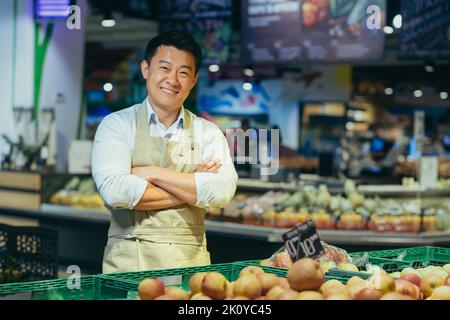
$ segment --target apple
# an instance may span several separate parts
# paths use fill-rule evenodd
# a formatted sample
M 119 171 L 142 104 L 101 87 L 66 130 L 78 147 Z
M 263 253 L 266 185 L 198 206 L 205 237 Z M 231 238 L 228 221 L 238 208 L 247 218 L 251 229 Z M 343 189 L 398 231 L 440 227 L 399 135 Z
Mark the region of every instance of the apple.
M 402 277 L 408 274 L 414 274 L 420 276 L 418 271 L 415 269 L 411 267 L 406 267 L 408 268 L 404 268 L 401 272 L 400 277 Z
M 242 296 L 237 296 L 231 299 L 232 300 L 251 300 L 247 298 L 248 297 Z
M 164 295 L 165 291 L 164 284 L 161 280 L 157 279 L 143 279 L 145 280 L 141 281 L 138 287 L 138 293 L 141 299 L 144 300 L 153 300 L 157 297 L 163 295 Z
M 446 277 L 444 284 L 448 286 L 450 286 L 450 275 Z
M 381 292 L 381 291 L 371 288 L 364 288 L 363 290 L 359 291 L 355 298 L 353 299 L 360 300 L 378 300 L 383 296 Z
M 193 295 L 190 300 L 212 300 L 211 298 L 201 293 L 197 293 Z
M 442 268 L 450 275 L 450 262 L 449 264 L 445 264 Z
M 298 294 L 300 294 L 296 291 L 291 289 L 287 289 L 289 290 L 285 290 L 284 292 L 277 296 L 277 300 L 297 300 Z
M 324 273 L 320 268 L 320 264 L 318 261 L 308 258 L 303 258 L 296 261 L 289 270 L 287 274 L 287 279 L 291 288 L 297 291 L 313 290 L 317 290 L 324 282 Z
M 274 260 L 274 266 L 276 267 L 289 269 L 293 264 L 293 262 L 289 254 L 285 251 L 284 251 L 275 255 Z
M 265 273 L 263 274 L 259 274 L 256 276 L 259 281 L 261 285 L 262 293 L 262 295 L 264 295 L 273 287 L 277 285 L 279 285 L 279 281 L 278 277 L 274 274 Z
M 351 263 L 341 263 L 339 264 L 338 265 L 338 269 L 341 270 L 353 272 L 359 272 L 359 270 L 357 266 Z
M 164 295 L 159 296 L 154 299 L 155 300 L 179 300 L 177 299 L 176 299 L 172 296 L 164 294 Z
M 443 286 L 437 287 L 433 292 L 431 296 L 427 299 L 432 300 L 450 300 L 450 286 L 445 285 Z
M 280 277 L 279 280 L 279 285 L 284 289 L 291 289 L 291 287 L 287 279 L 285 278 Z
M 335 268 L 337 268 L 337 266 L 335 262 L 333 261 L 326 261 L 320 265 L 320 267 L 324 273 L 328 272 L 328 270 Z
M 382 273 L 374 273 L 368 280 L 368 284 L 369 288 L 380 290 L 383 295 L 387 293 L 395 290 L 395 285 L 394 281 L 391 277 L 386 274 Z
M 429 273 L 422 278 L 420 288 L 423 293 L 425 298 L 427 298 L 431 296 L 435 288 L 439 287 L 443 285 L 444 285 L 444 279 L 443 279 L 439 276 L 433 273 Z
M 247 266 L 241 270 L 239 274 L 239 277 L 247 273 L 249 273 L 255 275 L 255 276 L 259 274 L 264 274 L 265 272 L 261 267 L 257 266 Z
M 395 285 L 395 292 L 406 295 L 410 296 L 415 300 L 420 300 L 421 294 L 420 288 L 416 285 L 409 281 L 404 279 L 397 279 L 394 281 Z
M 206 276 L 207 272 L 197 272 L 199 273 L 195 273 L 189 280 L 189 285 L 191 292 L 193 295 L 201 292 L 202 283 L 205 276 Z
M 429 273 L 432 274 L 436 274 L 438 276 L 442 277 L 444 279 L 448 276 L 447 272 L 445 270 L 438 268 L 433 270 Z
M 189 300 L 190 296 L 189 293 L 188 293 L 181 288 L 172 286 L 173 287 L 167 287 L 165 290 L 165 295 L 169 296 L 170 297 L 174 300 Z
M 397 292 L 389 292 L 385 294 L 379 299 L 382 300 L 413 300 L 410 296 L 404 295 Z
M 347 283 L 347 286 L 350 298 L 355 299 L 358 294 L 365 289 L 369 289 L 369 287 L 367 281 L 363 281 L 349 286 Z
M 253 274 L 247 273 L 237 279 L 234 285 L 234 296 L 242 296 L 246 297 L 251 300 L 258 298 L 262 295 L 262 290 L 261 285 L 257 277 Z
M 227 280 L 226 287 L 225 299 L 230 299 L 234 297 L 234 282 L 228 282 Z
M 319 292 L 315 291 L 303 291 L 299 293 L 298 292 L 297 300 L 324 300 L 324 297 Z
M 419 287 L 420 287 L 421 279 L 421 277 L 419 275 L 412 273 L 409 274 L 401 275 L 400 279 L 403 279 L 409 281 Z
M 390 273 L 389 276 L 395 279 L 401 278 L 401 273 L 399 272 L 392 272 L 394 273 Z
M 279 286 L 272 287 L 268 292 L 266 295 L 266 300 L 277 300 L 277 296 L 281 294 L 285 291 L 285 289 L 278 285 Z
M 263 259 L 265 260 L 261 260 L 259 264 L 261 266 L 271 267 L 275 267 L 274 262 L 272 260 L 268 259 Z
M 201 290 L 204 294 L 208 296 L 214 300 L 222 300 L 225 298 L 227 281 L 224 275 L 218 272 L 212 272 L 206 273 L 206 275 L 203 279 Z
M 353 276 L 348 280 L 346 285 L 350 288 L 352 286 L 357 284 L 358 283 L 359 283 L 367 281 L 363 279 L 358 276 Z

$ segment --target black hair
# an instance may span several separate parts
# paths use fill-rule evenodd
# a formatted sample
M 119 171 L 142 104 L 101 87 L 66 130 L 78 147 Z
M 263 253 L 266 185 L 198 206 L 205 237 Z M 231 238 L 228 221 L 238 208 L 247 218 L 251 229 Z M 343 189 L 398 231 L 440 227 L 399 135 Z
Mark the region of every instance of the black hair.
M 201 48 L 195 40 L 192 35 L 188 33 L 183 31 L 172 30 L 161 34 L 151 39 L 148 43 L 146 48 L 145 55 L 144 59 L 149 63 L 150 63 L 158 48 L 163 45 L 168 46 L 172 46 L 180 50 L 186 51 L 192 53 L 195 59 L 195 73 L 197 74 L 201 64 L 202 56 Z

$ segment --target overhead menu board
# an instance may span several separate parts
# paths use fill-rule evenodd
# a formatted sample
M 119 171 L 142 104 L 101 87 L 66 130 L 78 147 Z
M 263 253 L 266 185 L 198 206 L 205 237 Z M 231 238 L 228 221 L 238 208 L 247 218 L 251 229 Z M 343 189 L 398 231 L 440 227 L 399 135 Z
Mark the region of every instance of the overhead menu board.
M 232 32 L 232 5 L 231 0 L 204 0 L 200 1 L 196 0 L 160 0 L 160 17 L 159 26 L 161 32 L 174 29 L 187 31 L 193 34 L 196 39 L 202 46 L 203 52 L 204 63 L 214 63 L 227 62 L 229 55 L 229 50 Z
M 450 58 L 450 1 L 446 0 L 418 0 L 414 1 L 406 0 L 402 0 L 401 5 L 401 12 L 403 20 L 399 44 L 399 50 L 398 54 L 400 58 L 430 58 L 428 59 Z
M 386 0 L 242 0 L 242 59 L 244 63 L 275 62 L 328 61 L 374 60 L 383 58 L 384 50 L 384 35 L 383 28 L 385 24 L 386 10 Z

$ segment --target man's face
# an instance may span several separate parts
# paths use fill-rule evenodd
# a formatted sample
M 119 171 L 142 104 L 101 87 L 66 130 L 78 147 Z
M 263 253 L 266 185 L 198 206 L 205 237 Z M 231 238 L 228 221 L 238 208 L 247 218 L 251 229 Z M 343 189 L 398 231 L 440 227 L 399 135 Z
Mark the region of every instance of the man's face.
M 149 100 L 153 107 L 160 108 L 169 111 L 173 111 L 177 110 L 181 107 L 188 96 L 190 91 L 194 86 L 198 77 L 195 73 L 195 60 L 193 55 L 189 52 L 181 50 L 171 46 L 166 46 L 162 45 L 157 50 L 150 63 L 144 60 L 141 64 L 141 69 L 144 79 L 146 79 L 146 85 L 149 96 Z

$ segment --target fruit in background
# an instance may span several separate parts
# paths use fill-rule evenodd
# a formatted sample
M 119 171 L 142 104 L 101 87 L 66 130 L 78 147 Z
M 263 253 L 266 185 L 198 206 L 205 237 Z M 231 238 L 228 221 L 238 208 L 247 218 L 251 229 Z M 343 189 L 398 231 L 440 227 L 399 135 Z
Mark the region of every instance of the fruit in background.
M 257 266 L 247 266 L 241 270 L 239 274 L 239 278 L 240 277 L 245 274 L 248 273 L 255 275 L 255 276 L 259 274 L 263 274 L 265 273 L 263 269 Z
M 198 272 L 200 273 L 196 273 L 190 278 L 189 283 L 189 285 L 191 292 L 193 295 L 201 292 L 202 284 L 203 280 L 207 273 L 208 272 Z
M 197 293 L 192 296 L 190 300 L 212 300 L 211 298 L 201 293 Z
M 269 259 L 263 259 L 265 260 L 261 260 L 259 264 L 260 266 L 275 267 L 274 262 Z
M 279 285 L 284 289 L 291 289 L 291 287 L 287 279 L 285 278 L 280 277 L 279 280 Z
M 450 275 L 450 264 L 445 264 L 442 268 Z
M 383 274 L 387 276 L 388 276 L 388 273 L 380 267 L 375 265 L 370 265 L 366 267 L 367 272 L 373 274 Z
M 395 285 L 394 281 L 391 277 L 386 274 L 382 273 L 375 273 L 368 280 L 367 279 L 369 288 L 376 289 L 380 291 L 383 295 L 387 293 L 395 290 Z
M 255 299 L 256 300 L 267 300 L 265 296 L 262 296 Z
M 347 282 L 347 284 L 346 282 L 347 287 L 351 287 L 357 284 L 362 282 L 366 283 L 366 280 L 363 279 L 357 276 L 352 276 Z
M 320 291 L 325 298 L 327 298 L 334 295 L 344 295 L 349 297 L 350 299 L 350 294 L 349 290 L 346 285 L 343 284 L 338 281 L 333 283 L 328 285 L 327 286 L 327 282 L 323 284 L 320 288 Z
M 143 279 L 145 280 L 141 281 L 138 287 L 138 291 L 139 297 L 143 300 L 152 300 L 159 296 L 164 295 L 165 291 L 164 284 L 161 280 L 157 279 Z
M 437 275 L 432 273 L 429 273 L 422 278 L 420 288 L 423 293 L 425 298 L 427 298 L 431 296 L 433 292 L 434 289 L 443 285 L 444 283 L 444 279 Z
M 414 284 L 420 288 L 421 279 L 419 275 L 411 273 L 409 274 L 401 275 L 400 278 L 408 281 Z
M 341 270 L 353 272 L 359 272 L 359 270 L 357 266 L 351 263 L 341 263 L 339 264 L 338 265 L 338 269 Z
M 171 286 L 173 287 L 169 287 L 165 288 L 165 295 L 170 297 L 175 300 L 189 300 L 190 296 L 189 293 L 188 293 L 181 288 Z
M 296 261 L 289 270 L 287 274 L 287 279 L 291 288 L 298 291 L 313 290 L 317 290 L 324 282 L 324 273 L 320 268 L 320 264 L 319 262 L 309 258 L 303 258 Z
M 364 289 L 358 292 L 354 299 L 359 300 L 378 300 L 383 296 L 381 292 L 379 290 L 371 288 L 364 288 Z
M 204 294 L 208 296 L 214 300 L 223 300 L 225 297 L 227 280 L 221 273 L 217 272 L 208 272 L 203 279 L 201 290 Z
M 284 251 L 275 255 L 274 260 L 274 264 L 276 267 L 289 269 L 293 264 L 292 258 L 290 256 L 286 251 Z
M 389 292 L 385 294 L 379 299 L 382 300 L 414 300 L 410 296 L 404 295 L 397 292 Z
M 257 298 L 262 295 L 262 290 L 261 285 L 258 279 L 255 275 L 247 273 L 237 279 L 234 284 L 234 296 L 244 296 L 252 300 Z
M 286 290 L 281 287 L 282 286 L 275 286 L 270 289 L 266 295 L 266 300 L 277 300 L 277 296 L 281 294 Z
M 427 299 L 432 300 L 450 300 L 450 286 L 446 285 L 438 287 L 433 291 L 433 292 L 431 296 Z
M 368 284 L 367 282 L 363 280 L 363 281 L 349 286 L 347 282 L 347 286 L 350 298 L 355 299 L 358 295 L 359 293 L 365 289 L 369 289 Z
M 321 293 L 320 293 L 316 291 L 303 291 L 299 293 L 298 292 L 297 300 L 324 300 L 324 298 Z
M 450 275 L 448 275 L 445 280 L 444 283 L 445 285 L 450 286 Z
M 414 274 L 420 277 L 420 275 L 418 271 L 410 267 L 406 267 L 408 268 L 404 268 L 401 272 L 400 277 L 402 278 L 407 275 L 410 274 Z
M 404 279 L 398 279 L 394 281 L 395 285 L 395 292 L 412 297 L 415 300 L 420 300 L 421 294 L 420 288 L 416 285 Z
M 290 289 L 286 290 L 284 292 L 277 296 L 277 300 L 296 300 L 298 296 L 299 293 L 297 291 Z
M 273 274 L 265 273 L 264 274 L 260 274 L 256 275 L 257 278 L 261 285 L 262 295 L 266 295 L 269 290 L 273 287 L 279 285 L 279 280 L 277 276 Z
M 344 284 L 338 280 L 334 279 L 330 280 L 329 280 L 322 284 L 319 289 L 322 293 L 330 288 L 334 286 L 344 286 Z
M 397 278 L 397 279 L 401 277 L 401 273 L 399 272 L 395 272 L 388 274 L 393 278 Z
M 326 261 L 323 263 L 321 263 L 320 267 L 324 273 L 328 272 L 330 269 L 337 268 L 337 266 L 335 262 L 333 261 Z
M 445 279 L 448 275 L 446 271 L 442 269 L 438 268 L 440 269 L 435 269 L 430 272 L 430 274 L 434 274 L 441 277 L 441 278 Z

